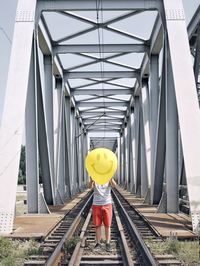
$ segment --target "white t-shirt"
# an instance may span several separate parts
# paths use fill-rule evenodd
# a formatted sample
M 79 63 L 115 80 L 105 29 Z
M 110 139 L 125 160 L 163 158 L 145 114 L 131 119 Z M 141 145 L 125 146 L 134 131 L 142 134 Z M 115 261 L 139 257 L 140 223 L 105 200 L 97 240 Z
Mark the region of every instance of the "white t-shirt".
M 109 182 L 103 185 L 100 185 L 95 183 L 94 188 L 93 205 L 104 206 L 102 205 L 110 204 L 112 203 L 111 188 L 111 186 Z

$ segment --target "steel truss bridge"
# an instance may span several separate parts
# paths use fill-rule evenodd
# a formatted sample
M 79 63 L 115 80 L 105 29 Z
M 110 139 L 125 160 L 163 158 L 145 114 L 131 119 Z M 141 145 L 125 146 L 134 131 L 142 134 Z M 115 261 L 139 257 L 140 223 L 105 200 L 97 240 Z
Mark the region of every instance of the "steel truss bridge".
M 158 212 L 179 213 L 181 202 L 188 204 L 194 230 L 199 229 L 200 213 L 200 122 L 199 99 L 200 82 L 199 77 L 200 55 L 200 7 L 196 12 L 187 28 L 181 0 L 40 0 L 19 0 L 17 9 L 7 85 L 3 118 L 0 131 L 0 233 L 7 233 L 12 231 L 14 217 L 20 153 L 25 120 L 28 213 L 48 213 L 48 205 L 62 204 L 67 199 L 86 187 L 88 178 L 84 165 L 84 159 L 89 149 L 103 146 L 113 150 L 118 156 L 119 165 L 117 175 L 118 183 L 140 196 L 145 198 L 145 202 L 158 205 Z M 39 184 L 39 168 L 41 168 L 43 190 Z M 138 28 L 137 20 L 138 16 L 145 16 Z M 150 29 L 149 34 L 138 34 L 143 29 Z M 152 16 L 149 21 L 148 14 Z

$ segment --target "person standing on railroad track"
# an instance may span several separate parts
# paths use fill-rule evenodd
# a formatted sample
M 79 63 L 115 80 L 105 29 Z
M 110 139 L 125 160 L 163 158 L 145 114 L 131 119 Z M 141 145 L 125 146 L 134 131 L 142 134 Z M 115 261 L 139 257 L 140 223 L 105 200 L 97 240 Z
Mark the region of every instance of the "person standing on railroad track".
M 116 172 L 118 163 L 117 162 L 117 158 L 116 154 L 112 151 L 106 148 L 96 148 L 89 152 L 85 160 L 86 168 L 90 177 L 89 187 L 94 189 L 94 192 L 92 210 L 93 221 L 95 228 L 96 239 L 96 243 L 93 249 L 97 249 L 101 248 L 101 226 L 103 222 L 105 229 L 106 247 L 106 251 L 111 251 L 110 239 L 111 234 L 112 212 L 112 204 L 111 187 L 115 187 L 116 183 L 113 178 Z
M 95 183 L 90 177 L 89 188 L 94 188 L 94 192 L 92 208 L 93 221 L 95 228 L 96 239 L 96 243 L 94 247 L 94 249 L 98 249 L 102 247 L 101 240 L 101 227 L 103 222 L 105 229 L 106 247 L 106 251 L 108 252 L 112 251 L 110 243 L 111 235 L 112 212 L 112 204 L 111 187 L 115 187 L 116 186 L 116 182 L 113 178 L 108 182 L 102 185 Z

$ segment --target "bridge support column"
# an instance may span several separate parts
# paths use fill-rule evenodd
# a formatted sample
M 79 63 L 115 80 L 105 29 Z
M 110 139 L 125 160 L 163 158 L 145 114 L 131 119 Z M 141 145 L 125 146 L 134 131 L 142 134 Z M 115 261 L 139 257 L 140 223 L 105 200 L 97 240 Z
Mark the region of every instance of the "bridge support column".
M 182 1 L 180 0 L 174 1 L 164 0 L 164 11 L 166 19 L 166 31 L 168 35 L 168 39 L 170 54 L 173 78 L 178 114 L 181 136 L 187 183 L 193 227 L 194 230 L 198 229 L 200 220 L 200 165 L 199 161 L 200 141 L 199 137 L 200 135 L 200 113 L 198 100 L 196 91 L 196 87 L 190 51 L 184 14 Z
M 166 50 L 167 56 L 166 54 L 167 60 L 166 68 L 167 66 L 166 73 L 166 129 L 166 181 L 167 203 L 167 212 L 172 213 L 178 213 L 178 122 L 176 102 L 175 93 L 174 88 L 173 77 L 171 69 L 170 55 Z
M 30 67 L 29 78 L 27 97 L 26 106 L 25 119 L 26 141 L 26 181 L 27 197 L 27 201 L 28 213 L 39 213 L 39 162 L 38 153 L 39 155 L 38 146 L 38 136 L 37 101 L 37 93 L 35 81 L 35 73 L 34 69 L 35 69 L 34 59 L 35 53 L 33 48 L 32 50 L 32 54 Z M 36 44 L 34 42 L 33 46 Z
M 0 224 L 0 233 L 8 233 L 12 231 L 13 222 L 16 198 L 16 194 L 18 174 L 23 130 L 24 126 L 24 122 L 26 99 L 29 76 L 32 48 L 32 44 L 34 25 L 34 20 L 36 4 L 36 0 L 19 0 L 18 2 L 12 46 L 6 91 L 4 109 L 0 133 L 0 177 L 1 181 L 0 190 L 0 220 L 2 221 Z M 23 46 L 25 42 L 27 46 Z

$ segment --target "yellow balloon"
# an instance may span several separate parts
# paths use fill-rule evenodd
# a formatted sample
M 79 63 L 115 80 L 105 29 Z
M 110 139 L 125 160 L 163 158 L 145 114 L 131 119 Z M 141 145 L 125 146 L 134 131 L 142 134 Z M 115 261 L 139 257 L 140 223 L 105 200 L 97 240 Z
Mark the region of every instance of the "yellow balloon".
M 88 153 L 85 162 L 88 173 L 94 181 L 98 184 L 102 185 L 108 182 L 114 175 L 117 169 L 117 158 L 115 154 L 110 150 L 105 148 L 97 148 Z

